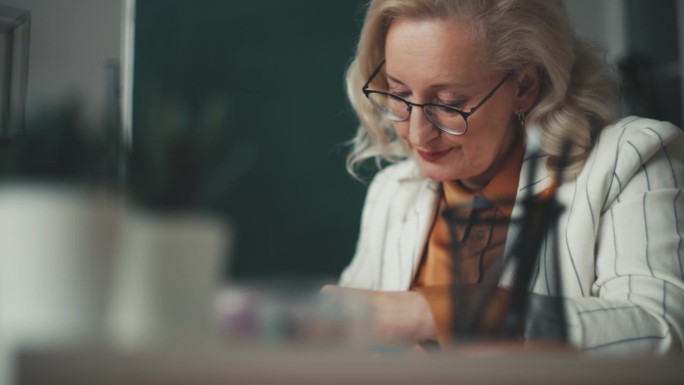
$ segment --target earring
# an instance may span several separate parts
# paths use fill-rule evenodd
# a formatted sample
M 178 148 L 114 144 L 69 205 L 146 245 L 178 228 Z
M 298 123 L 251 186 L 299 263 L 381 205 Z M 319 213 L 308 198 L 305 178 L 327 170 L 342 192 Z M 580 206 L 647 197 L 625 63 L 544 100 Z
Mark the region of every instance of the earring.
M 521 107 L 517 112 L 517 116 L 520 123 L 521 127 L 524 127 L 525 125 L 525 114 Z

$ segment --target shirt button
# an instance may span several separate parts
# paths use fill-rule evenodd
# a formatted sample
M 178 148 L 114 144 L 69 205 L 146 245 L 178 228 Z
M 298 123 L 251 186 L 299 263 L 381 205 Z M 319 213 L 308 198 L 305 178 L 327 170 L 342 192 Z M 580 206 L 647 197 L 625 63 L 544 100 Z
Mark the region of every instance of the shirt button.
M 476 240 L 481 241 L 479 240 L 483 240 L 485 235 L 483 230 L 480 230 L 476 232 Z

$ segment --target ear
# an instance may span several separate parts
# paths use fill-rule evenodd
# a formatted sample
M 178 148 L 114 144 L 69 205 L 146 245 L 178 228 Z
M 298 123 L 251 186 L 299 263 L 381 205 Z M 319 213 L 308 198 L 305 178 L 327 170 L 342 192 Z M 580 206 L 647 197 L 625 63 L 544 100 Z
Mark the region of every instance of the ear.
M 541 70 L 538 66 L 530 65 L 518 72 L 516 79 L 517 88 L 518 90 L 516 96 L 517 109 L 521 109 L 526 112 L 533 107 L 537 100 L 539 93 L 541 82 Z

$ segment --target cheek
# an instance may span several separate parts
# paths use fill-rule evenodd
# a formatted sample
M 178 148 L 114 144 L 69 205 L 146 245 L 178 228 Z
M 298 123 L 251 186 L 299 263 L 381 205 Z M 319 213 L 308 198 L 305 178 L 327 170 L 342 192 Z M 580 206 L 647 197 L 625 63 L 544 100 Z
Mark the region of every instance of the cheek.
M 468 140 L 462 142 L 462 149 L 465 156 L 465 162 L 475 169 L 487 168 L 494 160 L 498 151 L 498 138 L 491 136 L 493 134 L 487 133 L 468 138 Z
M 400 138 L 407 145 L 409 145 L 408 140 L 408 133 L 409 135 L 408 124 L 405 123 L 407 122 L 394 122 L 393 125 L 394 131 L 398 138 Z

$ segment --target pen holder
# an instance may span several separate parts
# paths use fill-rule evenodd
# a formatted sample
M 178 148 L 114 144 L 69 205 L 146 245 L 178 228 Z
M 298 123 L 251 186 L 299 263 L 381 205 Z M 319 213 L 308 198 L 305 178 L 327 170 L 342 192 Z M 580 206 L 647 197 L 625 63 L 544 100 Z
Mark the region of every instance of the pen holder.
M 498 284 L 505 266 L 508 232 L 516 227 L 516 221 L 503 213 L 511 212 L 513 201 L 492 202 L 478 195 L 472 203 L 448 206 L 442 213 L 448 226 L 451 258 L 451 332 L 454 342 L 461 343 L 473 340 L 488 339 L 500 337 L 503 316 L 507 305 L 502 297 Z
M 503 200 L 492 202 L 482 198 L 475 199 L 472 204 L 448 207 L 443 213 L 449 228 L 451 243 L 453 285 L 451 293 L 452 313 L 452 335 L 456 344 L 486 340 L 516 340 L 533 337 L 539 339 L 559 341 L 565 341 L 565 324 L 560 290 L 561 284 L 557 261 L 551 257 L 553 276 L 554 296 L 530 293 L 538 270 L 538 257 L 541 243 L 546 237 L 546 245 L 554 251 L 556 246 L 556 222 L 561 209 L 553 199 L 530 196 L 517 203 L 521 209 L 514 211 L 515 200 Z M 465 276 L 463 269 L 473 269 L 473 258 L 477 261 L 481 270 L 477 282 L 458 280 Z M 477 243 L 478 229 L 487 229 L 488 243 Z M 511 217 L 500 214 L 504 212 L 513 213 Z

